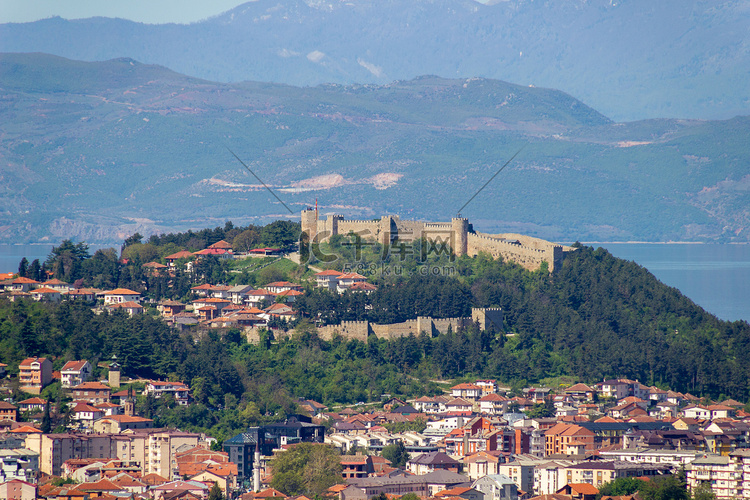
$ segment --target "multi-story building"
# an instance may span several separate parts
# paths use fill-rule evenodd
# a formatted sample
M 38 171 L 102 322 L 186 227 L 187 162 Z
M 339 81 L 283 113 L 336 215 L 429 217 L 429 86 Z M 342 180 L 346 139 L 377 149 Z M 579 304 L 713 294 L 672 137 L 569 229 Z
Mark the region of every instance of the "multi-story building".
M 18 408 L 11 404 L 4 401 L 0 401 L 0 421 L 4 420 L 17 421 L 18 419 Z
M 238 465 L 238 476 L 240 480 L 251 477 L 254 463 L 254 454 L 257 446 L 259 453 L 263 456 L 271 456 L 274 449 L 278 449 L 283 445 L 301 442 L 323 443 L 325 438 L 325 426 L 313 424 L 310 417 L 299 415 L 293 415 L 283 422 L 250 428 L 245 432 L 239 434 L 224 442 L 224 451 L 230 456 L 230 461 Z
M 68 361 L 61 370 L 61 377 L 62 387 L 68 388 L 76 386 L 88 380 L 91 376 L 92 372 L 92 368 L 89 362 L 85 360 L 79 360 L 77 361 Z
M 91 404 L 97 404 L 107 402 L 109 402 L 111 397 L 111 391 L 110 387 L 99 382 L 85 382 L 75 386 L 72 390 L 72 396 L 74 400 L 85 401 Z
M 154 473 L 169 479 L 175 478 L 177 474 L 177 451 L 187 444 L 186 448 L 195 447 L 202 443 L 200 434 L 161 429 L 139 429 L 130 431 L 126 434 L 89 434 L 75 433 L 53 434 L 30 434 L 26 441 L 26 446 L 39 454 L 39 468 L 42 472 L 53 475 L 61 475 L 63 463 L 67 460 L 92 458 L 117 459 L 138 465 L 144 475 Z
M 546 431 L 545 432 L 545 453 L 547 456 L 558 455 L 582 455 L 595 449 L 595 436 L 593 432 L 583 427 L 572 424 L 559 423 Z
M 591 484 L 598 488 L 607 483 L 623 477 L 646 477 L 664 474 L 670 472 L 671 466 L 664 464 L 657 464 L 635 463 L 616 461 L 587 461 L 566 467 L 564 471 L 565 479 L 565 484 L 582 483 Z
M 45 386 L 52 382 L 52 364 L 49 359 L 41 357 L 25 358 L 19 365 L 19 375 L 20 389 L 26 392 L 38 395 Z

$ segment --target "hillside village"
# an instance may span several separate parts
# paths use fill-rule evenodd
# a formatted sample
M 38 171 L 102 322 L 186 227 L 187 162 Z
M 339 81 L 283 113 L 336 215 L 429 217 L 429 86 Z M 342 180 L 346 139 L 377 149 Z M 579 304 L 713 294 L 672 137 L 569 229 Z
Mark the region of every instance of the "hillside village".
M 492 379 L 455 384 L 444 395 L 404 401 L 397 398 L 333 409 L 311 400 L 299 399 L 299 415 L 289 416 L 283 421 L 249 429 L 218 446 L 212 436 L 153 426 L 153 420 L 134 414 L 136 397 L 173 398 L 177 405 L 191 405 L 190 388 L 184 383 L 153 380 L 140 381 L 142 390 L 133 390 L 132 381 L 121 380 L 117 360 L 108 363 L 108 379 L 100 381 L 90 380 L 92 368 L 87 360 L 69 361 L 53 375 L 49 358 L 30 358 L 21 362 L 19 380 L 32 390 L 56 380 L 73 401 L 67 405 L 70 417 L 66 432 L 43 432 L 40 428 L 46 413 L 62 411 L 52 402 L 36 397 L 0 404 L 0 498 L 79 498 L 207 498 L 215 482 L 228 498 L 287 497 L 270 487 L 274 475 L 268 461 L 303 441 L 331 445 L 340 451 L 341 479 L 326 493 L 327 498 L 367 499 L 382 493 L 399 496 L 414 492 L 418 497 L 507 500 L 536 498 L 554 494 L 556 499 L 593 499 L 603 485 L 618 478 L 650 478 L 683 471 L 690 489 L 709 483 L 717 498 L 746 498 L 750 493 L 743 485 L 750 479 L 750 415 L 738 401 L 707 402 L 686 394 L 645 386 L 634 380 L 612 379 L 591 386 L 580 383 L 561 388 L 527 387 L 515 395 Z M 409 458 L 397 465 L 383 457 L 385 449 L 401 446 Z
M 480 500 L 594 500 L 603 486 L 619 478 L 651 479 L 681 473 L 691 491 L 709 484 L 716 498 L 750 498 L 750 416 L 743 403 L 733 400 L 711 401 L 626 379 L 609 379 L 596 384 L 564 383 L 554 387 L 507 388 L 492 379 L 474 379 L 451 385 L 442 380 L 443 394 L 401 399 L 384 395 L 352 405 L 331 407 L 299 397 L 295 412 L 280 420 L 251 428 L 222 441 L 208 434 L 155 426 L 154 420 L 137 409 L 156 400 L 188 408 L 196 402 L 188 380 L 131 379 L 122 375 L 120 361 L 115 356 L 105 360 L 70 360 L 30 357 L 13 367 L 0 363 L 4 400 L 0 402 L 0 498 L 94 499 L 162 499 L 269 498 L 311 499 L 274 490 L 273 458 L 306 442 L 335 448 L 341 476 L 320 497 L 341 500 L 392 499 L 411 494 L 421 498 Z M 93 312 L 159 316 L 175 330 L 200 337 L 208 332 L 240 331 L 247 342 L 256 344 L 293 335 L 289 327 L 299 318 L 294 302 L 317 289 L 343 294 L 371 294 L 379 289 L 362 274 L 313 268 L 303 282 L 272 281 L 260 286 L 203 282 L 190 287 L 189 299 L 155 299 L 131 288 L 94 289 L 63 281 L 48 274 L 45 281 L 12 274 L 0 277 L 0 286 L 7 301 L 83 301 Z M 436 336 L 471 327 L 503 333 L 503 311 L 499 308 L 472 308 L 470 316 L 449 318 L 418 317 L 402 323 L 380 324 L 358 321 L 327 324 L 318 318 L 308 318 L 319 339 L 394 339 L 427 333 Z M 198 252 L 181 251 L 141 265 L 144 275 L 169 277 L 196 269 L 202 258 L 236 259 L 231 243 L 221 240 Z M 278 248 L 259 248 L 240 256 L 244 258 L 280 258 Z M 42 397 L 48 387 L 57 387 L 57 399 Z M 63 423 L 51 430 L 51 415 Z

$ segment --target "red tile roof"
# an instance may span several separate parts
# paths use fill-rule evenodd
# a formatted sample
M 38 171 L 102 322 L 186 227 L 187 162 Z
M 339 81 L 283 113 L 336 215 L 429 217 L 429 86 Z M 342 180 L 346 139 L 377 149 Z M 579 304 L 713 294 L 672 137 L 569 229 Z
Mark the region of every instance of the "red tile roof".
M 188 251 L 185 250 L 178 252 L 165 257 L 165 260 L 175 260 L 183 258 L 188 258 L 192 257 L 193 254 Z
M 105 292 L 104 295 L 140 295 L 140 293 L 128 289 L 122 288 L 116 288 L 116 289 L 109 291 Z

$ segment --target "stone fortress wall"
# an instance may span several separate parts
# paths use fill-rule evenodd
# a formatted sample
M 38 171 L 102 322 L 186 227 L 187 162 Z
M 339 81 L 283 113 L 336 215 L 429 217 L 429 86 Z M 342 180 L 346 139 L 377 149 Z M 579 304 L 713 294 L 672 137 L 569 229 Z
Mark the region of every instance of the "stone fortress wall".
M 454 218 L 448 223 L 438 223 L 409 220 L 402 220 L 397 216 L 386 216 L 373 220 L 346 220 L 342 215 L 327 215 L 325 219 L 318 218 L 316 210 L 306 209 L 301 213 L 302 229 L 312 241 L 322 242 L 333 235 L 355 233 L 367 239 L 373 239 L 382 244 L 389 244 L 397 240 L 408 242 L 423 238 L 435 241 L 448 242 L 456 256 L 466 255 L 475 256 L 482 252 L 514 262 L 529 270 L 538 270 L 542 262 L 546 262 L 551 273 L 561 265 L 565 253 L 574 249 L 536 238 L 517 234 L 497 234 L 493 235 L 476 232 L 466 218 Z
M 435 336 L 448 333 L 449 328 L 454 332 L 460 329 L 469 327 L 476 322 L 481 330 L 492 328 L 496 331 L 502 331 L 503 325 L 503 313 L 501 308 L 473 308 L 471 317 L 447 318 L 440 319 L 428 317 L 420 317 L 400 323 L 390 324 L 377 324 L 366 321 L 346 321 L 336 325 L 328 325 L 316 328 L 318 336 L 324 340 L 332 340 L 336 335 L 348 339 L 355 339 L 366 343 L 371 335 L 381 339 L 391 340 L 412 335 L 417 336 L 422 332 Z M 259 329 L 255 328 L 245 330 L 248 342 L 257 344 L 260 340 Z M 294 332 L 273 331 L 276 336 L 290 336 Z

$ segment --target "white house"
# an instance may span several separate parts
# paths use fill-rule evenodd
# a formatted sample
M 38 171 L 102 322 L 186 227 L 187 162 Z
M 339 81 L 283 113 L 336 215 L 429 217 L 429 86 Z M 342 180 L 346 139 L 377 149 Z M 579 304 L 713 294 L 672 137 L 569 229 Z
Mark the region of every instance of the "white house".
M 92 372 L 92 368 L 89 362 L 85 360 L 80 360 L 76 361 L 68 361 L 61 370 L 61 375 L 62 387 L 70 388 L 87 381 L 91 376 Z

